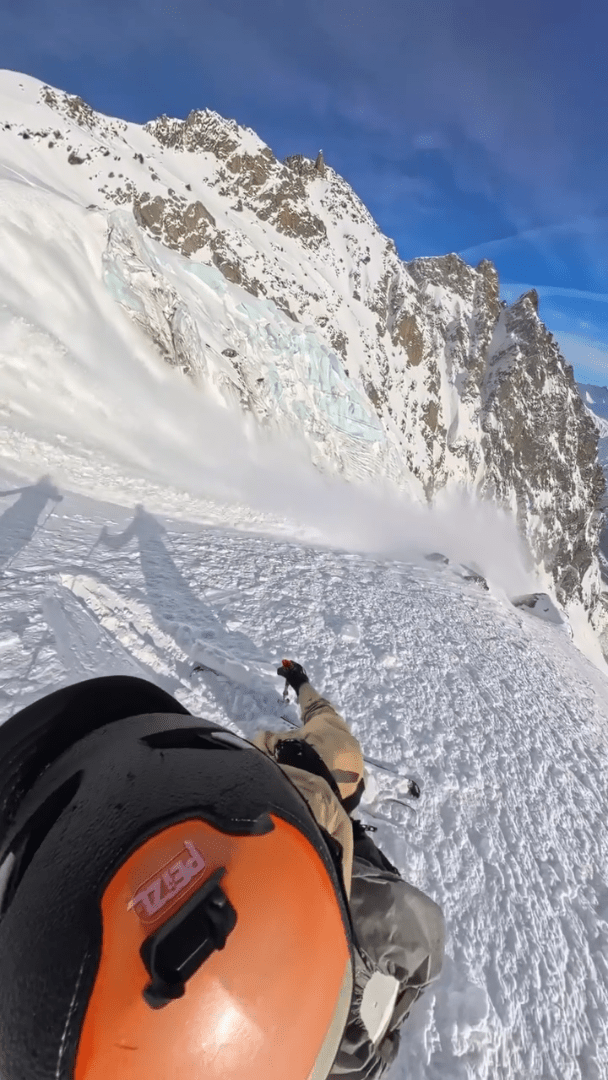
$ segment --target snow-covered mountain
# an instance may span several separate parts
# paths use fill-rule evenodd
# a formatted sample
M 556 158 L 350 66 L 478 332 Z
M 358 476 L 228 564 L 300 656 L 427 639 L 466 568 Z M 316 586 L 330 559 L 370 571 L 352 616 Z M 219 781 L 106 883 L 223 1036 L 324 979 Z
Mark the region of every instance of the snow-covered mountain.
M 5 373 L 28 352 L 27 378 L 4 381 L 5 411 L 39 420 L 45 377 L 77 378 L 74 369 L 82 365 L 83 324 L 98 319 L 104 338 L 86 358 L 86 376 L 92 380 L 108 349 L 109 321 L 117 334 L 113 347 L 145 355 L 145 344 L 193 380 L 192 395 L 237 403 L 267 430 L 303 434 L 315 465 L 351 480 L 370 478 L 392 484 L 420 503 L 461 489 L 491 498 L 514 513 L 539 570 L 562 605 L 581 604 L 599 631 L 606 625 L 597 550 L 602 521 L 603 475 L 597 460 L 597 431 L 579 396 L 571 370 L 539 317 L 533 290 L 510 307 L 500 303 L 497 270 L 486 260 L 473 269 L 455 255 L 403 262 L 348 184 L 319 157 L 314 162 L 298 155 L 281 162 L 253 132 L 210 111 L 192 112 L 185 121 L 163 117 L 142 126 L 98 115 L 81 100 L 27 77 L 0 72 L 0 225 L 4 255 L 0 281 L 1 357 Z M 48 308 L 48 297 L 61 281 L 64 321 Z M 43 339 L 53 344 L 53 364 L 41 360 Z M 140 407 L 125 394 L 117 409 Z M 30 388 L 37 364 L 40 376 L 35 395 Z M 96 422 L 82 417 L 90 439 Z M 109 317 L 108 299 L 120 310 Z
M 589 384 L 579 384 L 578 389 L 585 406 L 592 416 L 598 433 L 598 459 L 608 483 L 608 388 Z M 608 527 L 605 523 L 600 536 L 599 548 L 600 552 L 600 564 L 604 583 L 608 587 Z
M 587 408 L 594 413 L 596 417 L 608 421 L 608 387 L 603 387 L 591 384 L 584 384 L 578 383 L 577 386 L 580 394 Z
M 577 386 L 582 399 L 586 407 L 593 415 L 599 437 L 598 446 L 598 458 L 605 474 L 608 474 L 608 388 L 587 384 L 579 384 Z

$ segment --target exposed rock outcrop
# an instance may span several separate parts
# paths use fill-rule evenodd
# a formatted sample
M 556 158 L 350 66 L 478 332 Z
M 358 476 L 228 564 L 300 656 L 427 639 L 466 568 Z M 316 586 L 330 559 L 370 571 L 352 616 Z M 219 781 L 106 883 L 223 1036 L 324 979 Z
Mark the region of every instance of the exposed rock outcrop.
M 140 195 L 136 194 L 133 200 L 133 214 L 138 224 L 167 246 L 189 256 L 200 250 L 214 238 L 216 234 L 209 226 L 215 226 L 215 220 L 200 200 L 184 205 L 174 198 L 164 199 L 160 196 L 151 197 L 147 191 Z

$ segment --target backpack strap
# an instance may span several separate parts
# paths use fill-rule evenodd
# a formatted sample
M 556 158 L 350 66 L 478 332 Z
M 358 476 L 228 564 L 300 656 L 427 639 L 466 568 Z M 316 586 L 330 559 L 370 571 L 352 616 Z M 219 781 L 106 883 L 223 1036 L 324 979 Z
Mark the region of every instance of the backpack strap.
M 275 760 L 280 764 L 286 764 L 303 770 L 319 776 L 326 780 L 337 799 L 343 806 L 343 801 L 337 784 L 329 768 L 312 745 L 303 739 L 285 739 L 278 742 L 274 750 Z
M 352 818 L 354 847 L 354 856 L 362 859 L 380 869 L 396 875 L 401 878 L 402 876 L 399 870 L 393 865 L 370 837 L 365 825 L 358 818 Z
M 274 759 L 281 764 L 287 764 L 304 770 L 319 776 L 326 780 L 334 794 L 348 815 L 358 806 L 365 787 L 365 782 L 362 776 L 354 793 L 344 800 L 341 795 L 336 780 L 323 759 L 311 743 L 304 739 L 285 739 L 277 742 L 274 752 Z
M 355 795 L 344 801 L 341 797 L 338 786 L 329 768 L 312 745 L 303 739 L 285 739 L 277 743 L 274 752 L 275 760 L 280 764 L 287 764 L 304 770 L 319 776 L 326 780 L 335 796 L 350 816 L 349 806 Z M 400 873 L 380 850 L 368 834 L 370 830 L 357 818 L 350 817 L 353 830 L 354 854 L 379 868 L 401 877 Z M 365 784 L 362 779 L 355 794 L 359 793 L 357 803 L 360 799 Z

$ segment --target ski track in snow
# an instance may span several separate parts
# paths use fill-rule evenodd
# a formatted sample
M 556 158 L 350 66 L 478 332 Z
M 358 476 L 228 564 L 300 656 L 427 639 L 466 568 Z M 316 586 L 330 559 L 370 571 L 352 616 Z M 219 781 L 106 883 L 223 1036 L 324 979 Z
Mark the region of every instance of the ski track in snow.
M 371 765 L 362 816 L 377 826 L 376 839 L 406 877 L 441 903 L 447 922 L 447 956 L 440 982 L 420 1000 L 403 1030 L 400 1055 L 391 1075 L 412 1080 L 520 1080 L 604 1080 L 608 1073 L 608 842 L 607 837 L 608 683 L 559 630 L 432 566 L 426 569 L 218 527 L 191 525 L 66 494 L 62 500 L 42 481 L 4 498 L 0 506 L 0 720 L 61 685 L 98 674 L 127 673 L 149 678 L 176 696 L 187 708 L 249 738 L 264 726 L 287 729 L 281 714 L 297 719 L 297 707 L 283 704 L 276 666 L 284 654 L 302 660 L 317 688 L 329 696 L 354 728 L 365 754 L 419 780 L 423 794 L 413 811 L 390 801 L 406 792 L 406 780 Z M 197 662 L 218 672 L 191 672 Z M 17 486 L 7 478 L 3 492 Z

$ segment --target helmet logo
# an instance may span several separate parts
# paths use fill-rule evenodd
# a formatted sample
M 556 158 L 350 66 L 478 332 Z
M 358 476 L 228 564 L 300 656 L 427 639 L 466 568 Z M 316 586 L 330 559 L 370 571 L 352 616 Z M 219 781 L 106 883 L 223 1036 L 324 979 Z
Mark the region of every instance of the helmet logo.
M 187 839 L 178 859 L 173 859 L 159 874 L 142 885 L 127 906 L 129 911 L 132 907 L 142 922 L 154 921 L 160 911 L 186 889 L 192 880 L 204 870 L 206 865 L 205 860 L 192 842 Z

